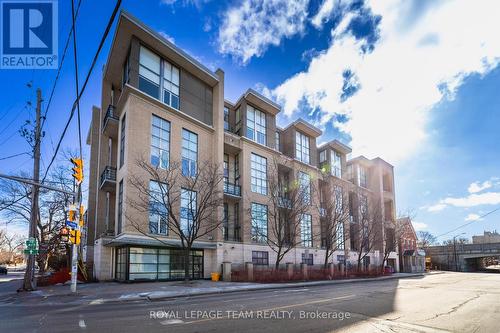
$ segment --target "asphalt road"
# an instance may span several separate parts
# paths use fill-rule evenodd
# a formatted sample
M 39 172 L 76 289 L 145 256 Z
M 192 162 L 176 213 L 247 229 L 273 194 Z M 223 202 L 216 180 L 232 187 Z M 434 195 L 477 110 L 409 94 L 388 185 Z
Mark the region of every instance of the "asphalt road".
M 71 302 L 70 297 L 27 304 L 11 301 L 0 302 L 0 332 L 9 332 L 203 332 L 329 332 L 337 330 L 343 332 L 499 332 L 500 318 L 500 274 L 474 273 L 443 273 L 417 278 L 302 288 L 243 292 L 172 299 L 158 302 L 144 301 L 102 304 L 96 301 L 84 300 L 78 304 Z

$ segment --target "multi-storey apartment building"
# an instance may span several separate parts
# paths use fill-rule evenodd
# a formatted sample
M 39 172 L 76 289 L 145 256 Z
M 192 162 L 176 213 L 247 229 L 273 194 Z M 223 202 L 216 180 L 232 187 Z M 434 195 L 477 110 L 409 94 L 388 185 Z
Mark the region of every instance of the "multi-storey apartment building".
M 321 232 L 321 187 L 338 185 L 352 208 L 352 218 L 339 229 L 340 239 L 345 239 L 331 258 L 332 263 L 356 263 L 356 247 L 354 233 L 362 232 L 356 228 L 360 196 L 365 204 L 376 204 L 384 214 L 377 227 L 382 234 L 392 226 L 395 208 L 393 167 L 379 158 L 372 160 L 360 157 L 348 161 L 349 147 L 335 140 L 318 147 L 316 142 L 322 131 L 300 118 L 283 129 L 276 126 L 276 117 L 282 109 L 279 105 L 250 88 L 234 103 L 224 99 L 224 72 L 220 69 L 213 72 L 129 14 L 121 12 L 103 75 L 101 105 L 93 108 L 92 121 L 87 140 L 91 147 L 89 193 L 87 216 L 87 262 L 98 280 L 116 279 L 120 281 L 148 279 L 157 280 L 182 278 L 184 271 L 180 268 L 180 239 L 170 232 L 165 218 L 159 215 L 157 227 L 151 229 L 151 213 L 139 211 L 129 201 L 140 194 L 131 184 L 133 177 L 148 178 L 136 161 L 146 161 L 156 168 L 169 168 L 171 161 L 182 161 L 182 168 L 190 169 L 206 160 L 222 166 L 224 180 L 221 186 L 223 205 L 215 218 L 222 221 L 221 227 L 194 242 L 190 271 L 193 278 L 203 278 L 220 269 L 222 262 L 268 264 L 274 263 L 275 254 L 263 240 L 262 230 L 267 231 L 267 215 L 270 192 L 269 179 L 278 179 L 284 187 L 295 182 L 310 190 L 310 206 L 301 216 L 300 244 L 286 255 L 282 262 L 321 264 L 325 260 Z M 380 265 L 385 243 L 381 237 L 364 261 L 368 265 Z M 392 252 L 387 263 L 397 268 L 397 255 Z M 136 225 L 143 225 L 154 237 L 137 231 Z

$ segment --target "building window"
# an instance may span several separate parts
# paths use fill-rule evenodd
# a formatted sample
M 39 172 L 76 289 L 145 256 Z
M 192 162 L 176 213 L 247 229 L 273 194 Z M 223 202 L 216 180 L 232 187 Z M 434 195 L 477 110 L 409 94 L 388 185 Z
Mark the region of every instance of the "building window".
M 302 214 L 300 218 L 301 228 L 301 236 L 302 246 L 307 247 L 312 247 L 312 219 L 311 215 L 307 214 Z
M 248 106 L 247 111 L 247 137 L 252 140 L 264 145 L 266 145 L 266 114 L 250 106 Z
M 269 265 L 269 261 L 268 252 L 266 251 L 252 251 L 252 263 L 255 265 Z
M 139 66 L 139 89 L 149 95 L 159 100 L 160 83 L 160 79 L 161 65 L 160 57 L 146 48 L 142 46 L 140 47 Z
M 125 85 L 125 84 L 129 83 L 130 71 L 129 58 L 130 60 L 130 53 L 128 54 L 123 67 L 122 79 L 122 83 L 121 87 L 123 88 Z
M 224 182 L 227 183 L 229 182 L 229 158 L 228 154 L 224 154 L 223 166 L 223 170 Z
M 226 107 L 224 107 L 224 130 L 226 131 L 230 131 L 229 120 L 229 109 Z
M 347 176 L 347 180 L 354 184 L 355 183 L 355 179 L 353 169 L 353 165 L 349 164 L 351 165 L 347 165 L 347 169 L 346 172 Z
M 309 142 L 309 138 L 305 135 L 297 131 L 296 134 L 296 159 L 305 163 L 309 163 L 310 161 Z
M 120 234 L 122 231 L 122 225 L 123 205 L 123 180 L 121 180 L 119 184 L 118 203 L 118 217 L 117 234 Z
M 326 150 L 324 150 L 320 152 L 319 158 L 319 162 L 322 163 L 326 161 Z
M 311 182 L 309 173 L 303 172 L 302 171 L 298 173 L 299 183 L 301 194 L 300 194 L 306 204 L 310 204 L 311 202 Z
M 168 168 L 169 162 L 170 135 L 170 122 L 167 121 L 154 115 L 153 115 L 152 119 L 151 142 L 151 163 L 153 166 L 165 169 Z
M 163 60 L 163 102 L 168 105 L 175 109 L 179 109 L 179 69 L 168 62 Z
M 228 239 L 228 234 L 229 216 L 228 203 L 224 203 L 223 206 L 223 230 L 222 228 L 223 234 L 223 239 L 227 241 Z
M 308 254 L 302 253 L 302 262 L 303 264 L 312 265 L 310 266 L 314 265 L 314 258 L 313 254 Z
M 343 189 L 341 186 L 335 185 L 334 184 L 335 207 L 336 213 L 340 216 L 342 216 L 344 212 L 344 206 Z
M 239 203 L 235 203 L 234 206 L 234 241 L 241 241 L 240 236 L 239 214 Z
M 237 155 L 235 155 L 234 168 L 234 172 L 235 184 L 238 185 L 239 185 L 240 172 L 239 171 L 239 154 Z
M 359 200 L 359 209 L 360 217 L 361 219 L 365 219 L 367 218 L 368 208 L 368 200 L 367 196 L 363 195 L 360 195 Z
M 341 154 L 335 151 L 332 151 L 331 154 L 332 171 L 332 175 L 337 176 L 335 177 L 341 178 L 342 176 L 342 165 Z
M 125 115 L 124 115 L 121 122 L 120 145 L 120 168 L 123 166 L 124 162 L 125 142 L 125 137 L 126 123 L 126 119 Z
M 251 235 L 252 241 L 257 242 L 267 242 L 267 206 L 262 204 L 252 203 L 251 206 L 251 214 L 252 224 Z
M 280 134 L 277 130 L 275 133 L 275 149 L 278 151 L 280 151 Z
M 366 168 L 362 166 L 358 166 L 359 174 L 359 185 L 363 187 L 367 188 L 368 181 L 367 180 L 367 173 Z
M 264 194 L 262 195 L 267 195 L 267 159 L 263 157 L 253 153 L 251 155 L 251 191 L 257 193 Z
M 197 159 L 198 139 L 198 135 L 183 128 L 182 133 L 182 172 L 183 176 L 195 177 L 197 172 Z
M 186 236 L 190 235 L 192 234 L 192 230 L 194 219 L 197 209 L 197 193 L 194 191 L 186 189 L 181 189 L 181 229 Z
M 344 250 L 344 226 L 342 222 L 339 222 L 337 225 L 336 229 L 336 233 L 337 249 L 340 250 Z
M 152 234 L 157 234 L 168 235 L 168 227 L 167 222 L 168 222 L 167 199 L 166 198 L 168 194 L 167 184 L 154 181 L 150 181 L 149 188 L 150 192 L 149 217 L 149 232 Z

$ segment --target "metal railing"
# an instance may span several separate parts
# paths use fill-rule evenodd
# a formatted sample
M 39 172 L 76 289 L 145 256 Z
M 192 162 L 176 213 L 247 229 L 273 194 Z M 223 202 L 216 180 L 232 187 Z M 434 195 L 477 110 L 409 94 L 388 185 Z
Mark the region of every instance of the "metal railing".
M 108 181 L 112 182 L 116 182 L 116 174 L 117 170 L 115 167 L 107 166 L 106 166 L 101 175 L 100 180 L 100 186 L 102 187 L 104 183 Z
M 107 123 L 110 119 L 117 120 L 119 120 L 118 116 L 116 114 L 115 110 L 115 106 L 114 106 L 110 104 L 107 109 L 104 119 L 104 121 L 103 126 L 105 127 Z
M 227 182 L 224 182 L 224 193 L 235 196 L 241 196 L 241 187 L 238 185 Z

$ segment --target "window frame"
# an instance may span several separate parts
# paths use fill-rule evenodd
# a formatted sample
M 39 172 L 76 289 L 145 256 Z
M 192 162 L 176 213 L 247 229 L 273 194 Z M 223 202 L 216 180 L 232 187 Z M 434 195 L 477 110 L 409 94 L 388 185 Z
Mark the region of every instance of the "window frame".
M 190 236 L 193 225 L 197 212 L 197 193 L 196 191 L 184 188 L 181 188 L 181 193 L 180 200 L 181 198 L 180 209 L 180 221 L 181 229 L 185 236 L 188 237 Z M 190 207 L 185 207 L 183 203 L 187 200 Z M 185 198 L 184 195 L 186 193 L 190 196 L 187 198 Z M 192 195 L 194 194 L 194 200 Z M 192 206 L 194 201 L 194 207 Z
M 185 128 L 182 128 L 182 135 L 181 158 L 181 165 L 182 163 L 181 169 L 182 175 L 186 177 L 195 177 L 198 170 L 198 134 L 191 131 Z M 191 149 L 191 144 L 195 144 L 196 151 Z M 185 172 L 185 161 L 187 161 L 187 175 Z M 193 136 L 196 138 L 196 142 L 191 141 L 191 136 Z M 195 160 L 191 157 L 195 155 Z M 187 134 L 188 138 L 185 137 L 185 133 Z M 184 145 L 187 144 L 187 147 Z
M 251 204 L 251 238 L 252 242 L 263 243 L 267 241 L 268 233 L 268 209 L 267 205 L 262 204 L 253 202 Z
M 310 138 L 306 135 L 300 131 L 296 131 L 295 150 L 296 159 L 304 163 L 309 164 L 311 159 L 310 158 Z
M 120 168 L 124 165 L 125 155 L 125 150 L 126 130 L 126 114 L 124 114 L 121 121 L 120 138 L 120 159 L 119 163 L 120 167 L 118 168 L 122 169 Z
M 170 153 L 171 131 L 171 122 L 153 114 L 151 122 L 151 132 L 150 157 L 150 161 L 152 165 L 158 168 L 163 169 L 168 169 L 170 162 Z M 158 165 L 153 164 L 153 149 L 158 150 Z M 166 167 L 161 164 L 165 162 L 162 158 L 163 153 L 167 154 Z M 168 139 L 163 138 L 162 135 L 164 132 L 168 132 Z M 153 142 L 156 137 L 158 140 L 158 146 L 155 146 Z M 162 144 L 167 143 L 168 149 L 162 148 Z M 158 128 L 159 133 L 156 135 L 154 134 L 155 128 Z M 159 125 L 155 125 L 155 119 L 159 120 Z M 168 129 L 164 129 L 163 124 L 167 125 Z
M 251 140 L 260 144 L 265 145 L 267 144 L 267 123 L 266 114 L 262 111 L 250 105 L 247 105 L 247 114 L 246 118 L 247 122 L 246 126 L 247 130 L 246 133 L 246 137 Z M 253 115 L 251 119 L 250 115 Z
M 251 182 L 250 180 L 251 188 L 251 192 L 256 193 L 263 195 L 268 195 L 267 172 L 267 158 L 257 154 L 251 152 L 250 165 L 250 170 Z
M 300 219 L 300 229 L 301 243 L 303 247 L 307 247 L 309 248 L 313 247 L 312 226 L 312 218 L 311 214 L 301 214 Z
M 252 264 L 255 265 L 268 266 L 269 264 L 269 252 L 267 251 L 257 251 L 253 250 L 252 253 Z
M 149 234 L 162 235 L 166 236 L 169 234 L 168 217 L 168 207 L 166 207 L 164 199 L 155 198 L 156 194 L 168 196 L 168 184 L 152 180 L 150 180 L 149 191 L 150 191 L 149 198 L 150 196 L 149 211 Z M 152 228 L 153 219 L 156 219 L 156 227 L 155 232 Z M 158 190 L 152 187 L 153 183 L 158 185 Z M 152 211 L 152 205 L 159 206 L 159 208 L 154 208 L 154 211 Z M 162 223 L 164 226 L 164 232 L 162 232 Z M 156 200 L 156 203 L 151 201 Z

